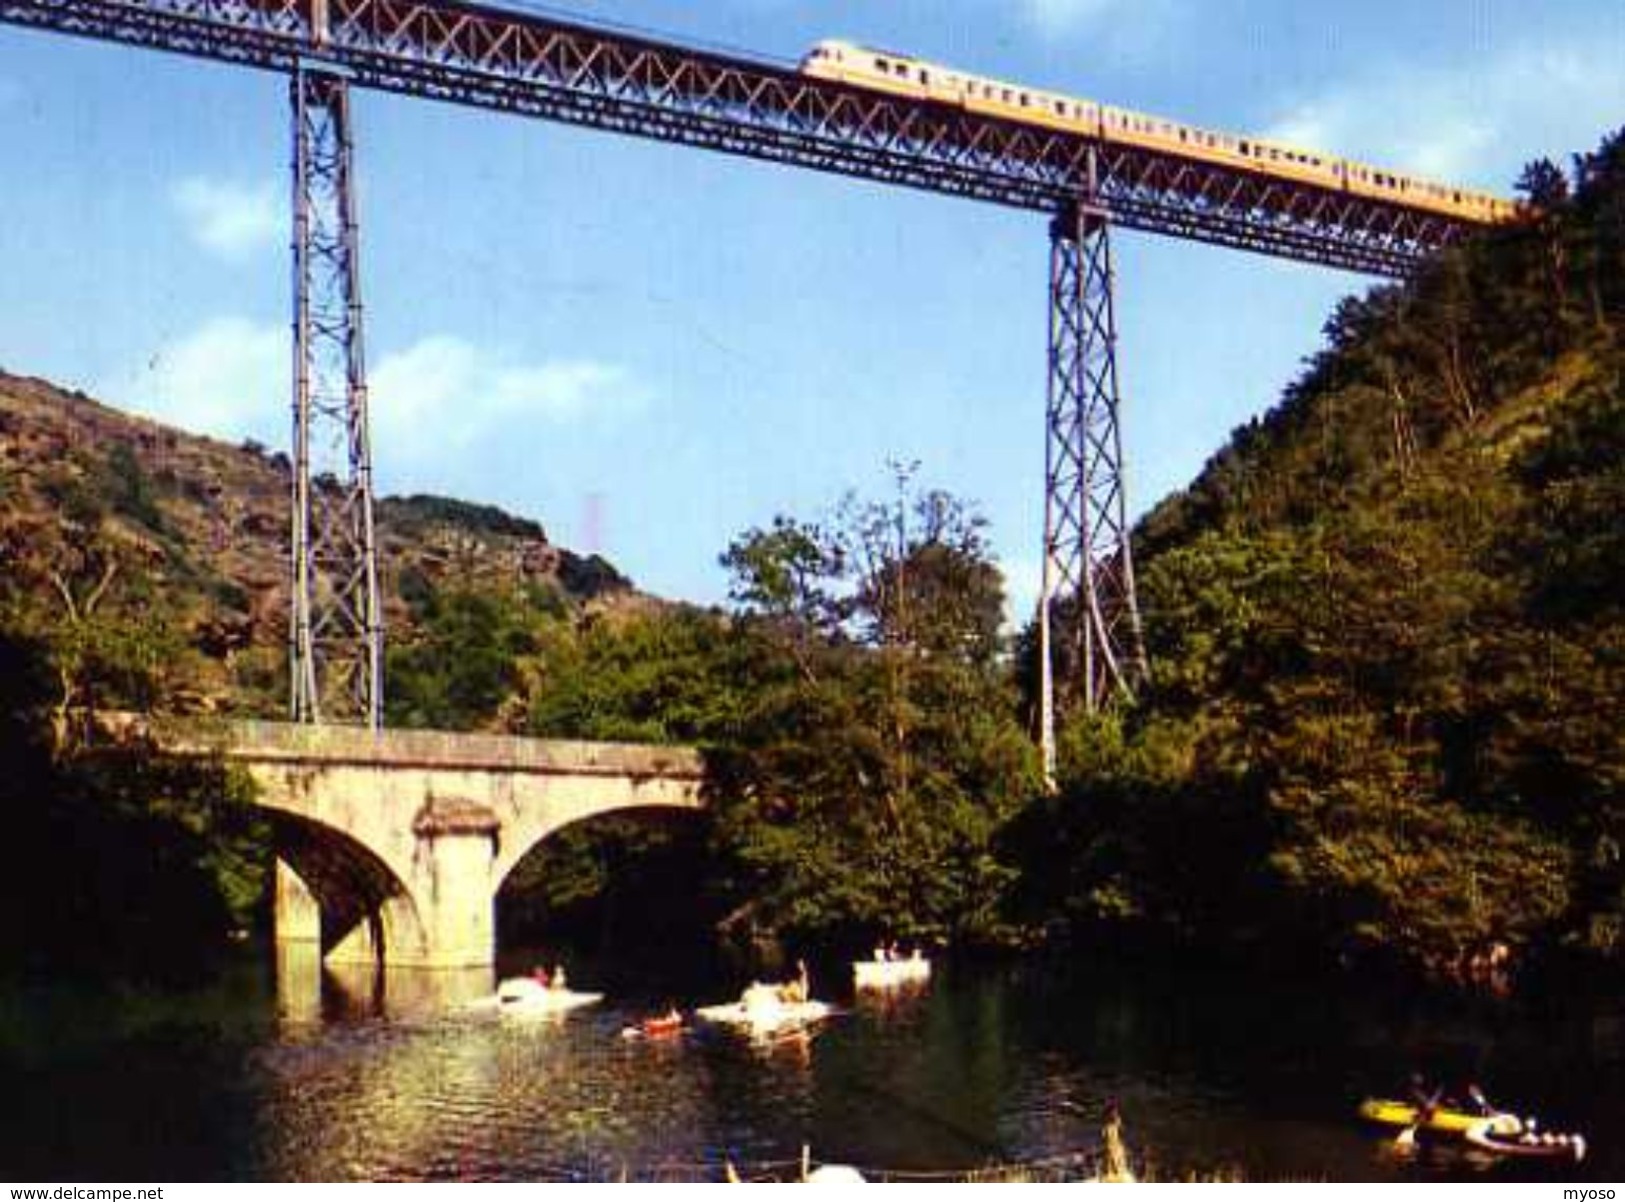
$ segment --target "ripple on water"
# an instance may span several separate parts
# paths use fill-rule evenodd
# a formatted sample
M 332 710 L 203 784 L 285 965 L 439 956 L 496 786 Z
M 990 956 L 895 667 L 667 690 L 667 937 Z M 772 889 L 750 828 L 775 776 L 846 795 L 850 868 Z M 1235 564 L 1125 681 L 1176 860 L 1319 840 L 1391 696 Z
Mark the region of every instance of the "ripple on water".
M 1360 1093 L 1468 1047 L 1488 1089 L 1571 1125 L 1602 1133 L 1625 1123 L 1618 1002 L 1598 1003 L 1581 1018 L 1501 1012 L 1464 1030 L 1460 1017 L 1405 1011 L 1401 1027 L 1383 1007 L 1259 998 L 1257 982 L 1167 988 L 1124 980 L 1049 981 L 1016 974 L 958 980 L 945 972 L 924 996 L 892 1004 L 865 1000 L 810 1039 L 759 1045 L 704 1027 L 675 1041 L 622 1040 L 618 1031 L 636 1016 L 610 1007 L 542 1025 L 453 1010 L 391 1019 L 313 1008 L 298 1021 L 253 1021 L 276 1010 L 263 992 L 242 1003 L 250 1021 L 221 1025 L 218 1004 L 133 1031 L 112 1012 L 102 1034 L 86 1012 L 54 1053 L 50 1022 L 12 1018 L 31 1050 L 13 1062 L 54 1106 L 37 1105 L 0 1128 L 0 1161 L 42 1177 L 66 1166 L 96 1179 L 501 1180 L 692 1174 L 724 1160 L 793 1162 L 807 1143 L 818 1158 L 931 1172 L 1092 1148 L 1106 1098 L 1120 1101 L 1131 1148 L 1152 1154 L 1167 1176 L 1237 1167 L 1251 1179 L 1506 1175 L 1504 1169 L 1431 1155 L 1400 1165 L 1351 1116 Z M 1621 1169 L 1617 1151 L 1602 1141 L 1584 1170 L 1602 1180 Z

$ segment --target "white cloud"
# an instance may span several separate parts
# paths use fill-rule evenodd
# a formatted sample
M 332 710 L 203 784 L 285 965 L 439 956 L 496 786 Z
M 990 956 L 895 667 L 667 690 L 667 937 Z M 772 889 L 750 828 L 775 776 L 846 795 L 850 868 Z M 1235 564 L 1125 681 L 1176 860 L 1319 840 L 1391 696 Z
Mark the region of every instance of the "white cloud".
M 238 316 L 214 319 L 195 331 L 159 349 L 144 366 L 104 389 L 110 400 L 187 430 L 233 440 L 251 436 L 276 445 L 286 442 L 290 347 L 287 326 L 255 323 Z
M 1069 32 L 1098 18 L 1119 5 L 1119 0 L 1023 0 L 1026 17 L 1045 34 L 1054 35 Z
M 1008 630 L 1020 630 L 1035 616 L 1042 587 L 1043 562 L 1041 555 L 1027 558 L 1007 559 L 1001 564 L 1005 586 L 1005 625 Z
M 1614 45 L 1525 48 L 1468 67 L 1430 70 L 1394 64 L 1334 86 L 1321 95 L 1294 103 L 1264 131 L 1266 136 L 1428 176 L 1483 185 L 1505 192 L 1525 160 L 1544 154 L 1561 161 L 1570 150 L 1591 149 L 1625 109 L 1625 72 L 1619 72 Z
M 443 467 L 447 455 L 468 454 L 505 436 L 517 422 L 565 423 L 618 417 L 642 407 L 646 396 L 623 369 L 590 360 L 517 361 L 454 336 L 430 336 L 399 352 L 384 355 L 369 372 L 370 413 L 375 451 L 380 461 L 408 464 L 432 460 Z M 110 400 L 186 430 L 234 441 L 251 437 L 273 447 L 284 447 L 289 439 L 290 347 L 288 327 L 230 317 L 216 319 L 160 348 L 142 367 L 102 386 L 100 392 Z
M 559 423 L 621 416 L 642 407 L 645 393 L 622 368 L 590 360 L 552 360 L 539 363 L 520 362 L 454 336 L 440 335 L 423 339 L 407 349 L 382 358 L 370 375 L 371 412 L 378 443 L 397 453 L 415 455 L 465 449 L 507 431 L 511 423 L 538 420 Z
M 272 184 L 252 185 L 194 176 L 180 181 L 171 191 L 172 205 L 188 221 L 192 238 L 207 250 L 229 260 L 240 260 L 261 249 L 278 244 L 289 236 L 286 200 L 281 190 Z

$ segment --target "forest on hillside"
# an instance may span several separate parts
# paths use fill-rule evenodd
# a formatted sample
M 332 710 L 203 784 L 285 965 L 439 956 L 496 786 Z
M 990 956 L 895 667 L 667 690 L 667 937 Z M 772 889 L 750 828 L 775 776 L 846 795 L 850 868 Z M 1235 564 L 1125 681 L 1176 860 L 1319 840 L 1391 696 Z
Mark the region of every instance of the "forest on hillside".
M 1500 943 L 1515 957 L 1618 967 L 1625 956 L 1625 742 L 1618 717 L 1625 695 L 1625 132 L 1567 165 L 1531 163 L 1520 180 L 1527 217 L 1442 254 L 1410 282 L 1345 299 L 1325 324 L 1326 344 L 1272 410 L 1237 431 L 1191 486 L 1151 511 L 1134 534 L 1152 677 L 1134 700 L 1093 716 L 1065 697 L 1059 790 L 1045 792 L 1031 735 L 1032 632 L 1002 636 L 1003 583 L 976 510 L 897 467 L 885 496 L 843 498 L 826 514 L 773 516 L 720 549 L 733 600 L 725 613 L 672 604 L 582 607 L 549 580 L 396 570 L 399 620 L 386 667 L 392 724 L 699 744 L 708 755 L 710 807 L 702 823 L 668 830 L 608 821 L 568 832 L 522 865 L 505 905 L 509 924 L 602 933 L 610 910 L 617 939 L 679 923 L 754 947 L 846 948 L 884 937 L 987 949 L 1056 948 L 1089 941 L 1234 955 L 1294 955 L 1301 965 L 1382 965 L 1406 974 L 1443 975 Z M 169 908 L 216 934 L 264 920 L 265 836 L 232 781 L 183 778 L 157 764 L 112 774 L 74 741 L 85 708 L 172 708 L 189 663 L 211 655 L 128 544 L 131 508 L 162 524 L 171 502 L 126 463 L 109 473 L 99 505 L 76 501 L 63 558 L 41 557 L 37 524 L 0 523 L 0 653 L 6 661 L 0 756 L 29 770 L 0 779 L 0 801 L 14 817 L 0 878 L 26 892 L 43 869 L 70 874 L 61 941 L 133 963 Z M 8 917 L 0 929 L 7 964 L 43 963 L 38 932 Z M 605 564 L 582 587 L 610 590 L 619 580 Z M 0 513 L 16 467 L 0 457 Z

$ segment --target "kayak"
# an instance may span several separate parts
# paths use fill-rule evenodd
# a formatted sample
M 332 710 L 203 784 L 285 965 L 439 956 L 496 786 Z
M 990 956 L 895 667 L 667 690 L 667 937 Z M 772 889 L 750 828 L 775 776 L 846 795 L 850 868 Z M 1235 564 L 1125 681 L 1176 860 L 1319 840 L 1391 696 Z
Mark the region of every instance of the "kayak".
M 1435 1108 L 1427 1122 L 1418 1124 L 1418 1108 L 1410 1102 L 1387 1099 L 1366 1099 L 1359 1108 L 1360 1117 L 1377 1124 L 1402 1129 L 1414 1127 L 1435 1134 L 1465 1136 L 1469 1129 L 1480 1125 L 1497 1134 L 1515 1135 L 1522 1131 L 1523 1125 L 1516 1115 L 1501 1113 L 1486 1116 L 1481 1114 L 1455 1110 L 1445 1106 Z
M 1484 1120 L 1467 1128 L 1463 1135 L 1468 1143 L 1501 1156 L 1582 1161 L 1586 1152 L 1586 1142 L 1582 1135 L 1526 1131 L 1521 1134 L 1503 1132 L 1492 1129 L 1492 1120 Z
M 623 1038 L 632 1039 L 640 1038 L 657 1039 L 679 1034 L 683 1031 L 683 1020 L 681 1015 L 670 1015 L 646 1019 L 636 1024 L 624 1027 L 621 1033 Z

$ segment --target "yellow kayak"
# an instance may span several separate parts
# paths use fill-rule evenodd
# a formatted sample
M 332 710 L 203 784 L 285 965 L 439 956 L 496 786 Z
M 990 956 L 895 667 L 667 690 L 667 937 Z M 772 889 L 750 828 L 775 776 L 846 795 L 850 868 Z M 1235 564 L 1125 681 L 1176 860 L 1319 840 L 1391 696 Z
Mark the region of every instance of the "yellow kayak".
M 1387 1099 L 1366 1099 L 1359 1108 L 1360 1117 L 1377 1124 L 1397 1128 L 1417 1126 L 1423 1131 L 1464 1137 L 1469 1128 L 1485 1124 L 1488 1131 L 1504 1134 L 1515 1134 L 1522 1130 L 1521 1120 L 1510 1114 L 1486 1115 L 1455 1110 L 1442 1105 L 1434 1109 L 1427 1122 L 1417 1125 L 1418 1108 L 1410 1102 Z

